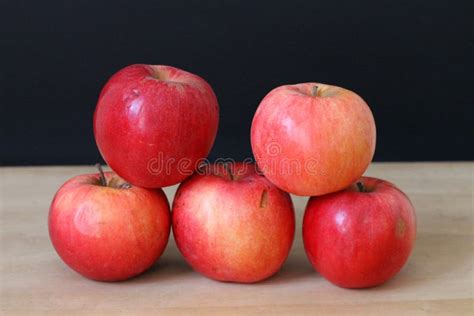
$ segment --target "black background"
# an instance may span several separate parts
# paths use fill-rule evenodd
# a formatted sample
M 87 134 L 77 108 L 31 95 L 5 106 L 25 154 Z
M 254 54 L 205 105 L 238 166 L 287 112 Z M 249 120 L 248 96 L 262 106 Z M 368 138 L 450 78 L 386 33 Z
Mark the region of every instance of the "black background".
M 315 81 L 346 87 L 360 94 L 372 108 L 377 124 L 377 145 L 375 160 L 383 161 L 414 160 L 472 160 L 473 84 L 473 61 L 474 33 L 472 1 L 455 2 L 438 1 L 260 1 L 255 3 L 240 1 L 159 1 L 155 0 L 127 1 L 33 1 L 4 0 L 0 2 L 1 49 L 0 53 L 1 131 L 1 164 L 6 165 L 49 164 L 91 164 L 101 160 L 92 134 L 92 115 L 101 87 L 114 72 L 128 64 L 141 63 L 172 65 L 202 76 L 212 85 L 217 95 L 221 109 L 219 132 L 210 158 L 225 157 L 240 159 L 251 156 L 249 133 L 252 117 L 260 100 L 271 89 L 282 84 Z

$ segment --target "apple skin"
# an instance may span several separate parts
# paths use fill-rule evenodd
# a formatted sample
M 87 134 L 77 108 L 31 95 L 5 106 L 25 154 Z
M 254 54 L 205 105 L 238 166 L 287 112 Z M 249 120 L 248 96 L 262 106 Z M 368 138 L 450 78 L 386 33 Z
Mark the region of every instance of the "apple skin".
M 303 196 L 316 196 L 338 191 L 346 187 L 363 175 L 374 155 L 376 139 L 376 129 L 372 112 L 363 99 L 353 92 L 339 87 L 316 83 L 303 83 L 277 87 L 264 97 L 259 106 L 253 119 L 251 131 L 251 143 L 256 162 L 267 178 L 281 189 L 293 194 Z M 316 95 L 313 91 L 317 86 Z
M 137 64 L 126 67 L 114 74 L 101 91 L 94 115 L 94 134 L 97 145 L 105 161 L 118 175 L 130 183 L 145 188 L 156 188 L 172 185 L 180 182 L 193 173 L 199 160 L 206 158 L 214 142 L 217 133 L 219 110 L 216 97 L 210 85 L 203 79 L 193 74 L 170 66 Z
M 100 281 L 122 281 L 137 275 L 148 269 L 161 255 L 166 247 L 170 232 L 170 214 L 169 205 L 165 195 L 161 189 L 150 190 L 133 186 L 129 188 L 118 188 L 124 181 L 114 174 L 109 172 L 104 174 L 110 186 L 100 186 L 98 174 L 92 174 L 76 176 L 65 183 L 56 194 L 50 208 L 49 217 L 49 232 L 52 243 L 58 254 L 67 265 L 85 277 Z
M 221 281 L 248 283 L 258 282 L 276 274 L 288 256 L 294 238 L 295 220 L 293 205 L 289 194 L 282 191 L 272 184 L 262 175 L 255 172 L 255 165 L 238 163 L 231 166 L 234 179 L 230 180 L 230 175 L 221 164 L 209 165 L 203 174 L 196 174 L 181 184 L 174 199 L 172 211 L 172 221 L 174 237 L 178 248 L 187 262 L 197 271 L 209 278 Z
M 303 239 L 306 253 L 312 265 L 320 274 L 331 282 L 341 287 L 348 288 L 365 288 L 380 285 L 398 273 L 409 257 L 415 242 L 416 232 L 416 218 L 414 208 L 406 195 L 391 183 L 383 180 L 367 177 L 363 177 L 356 182 L 361 182 L 368 192 L 359 192 L 355 184 L 342 191 L 319 197 L 310 198 L 305 211 L 303 222 Z

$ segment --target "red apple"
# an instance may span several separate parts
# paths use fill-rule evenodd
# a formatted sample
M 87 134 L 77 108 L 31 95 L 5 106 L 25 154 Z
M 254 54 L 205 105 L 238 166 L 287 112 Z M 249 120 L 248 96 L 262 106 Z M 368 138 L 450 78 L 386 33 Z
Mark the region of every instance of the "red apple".
M 210 278 L 221 281 L 252 283 L 268 278 L 278 271 L 288 256 L 294 238 L 295 222 L 293 206 L 289 194 L 280 190 L 269 182 L 265 177 L 256 173 L 255 165 L 238 163 L 226 168 L 221 164 L 207 166 L 201 174 L 197 174 L 187 180 L 180 185 L 173 203 L 172 219 L 173 231 L 177 246 L 187 262 L 197 271 Z
M 304 83 L 300 84 L 280 86 L 269 93 L 261 102 L 254 116 L 251 132 L 251 145 L 257 164 L 269 180 L 283 190 L 297 195 L 308 196 L 322 195 L 343 189 L 359 178 L 367 168 L 371 161 L 375 150 L 376 130 L 373 116 L 365 101 L 353 92 L 339 87 L 316 83 Z
M 319 197 L 313 197 L 309 200 L 305 213 L 303 223 L 303 241 L 308 258 L 316 270 L 327 279 L 336 285 L 347 288 L 363 288 L 376 286 L 388 280 L 398 273 L 407 260 L 413 248 L 416 232 L 416 220 L 414 208 L 406 195 L 391 183 L 373 178 L 363 177 L 345 190 Z
M 205 80 L 191 73 L 169 66 L 131 65 L 114 74 L 101 91 L 94 116 L 94 132 L 97 145 L 103 157 L 110 167 L 121 177 L 132 184 L 147 188 L 154 188 L 168 186 L 181 182 L 194 171 L 199 160 L 207 156 L 214 142 L 218 125 L 218 103 L 213 90 Z
M 141 273 L 149 268 L 162 254 L 168 241 L 170 230 L 170 216 L 169 205 L 165 195 L 161 189 L 149 190 L 130 185 L 115 174 L 107 172 L 102 179 L 98 174 L 92 174 L 76 176 L 65 183 L 56 194 L 50 208 L 49 219 L 49 230 L 51 241 L 57 252 L 64 262 L 73 269 L 87 278 L 103 281 L 116 281 L 128 279 Z

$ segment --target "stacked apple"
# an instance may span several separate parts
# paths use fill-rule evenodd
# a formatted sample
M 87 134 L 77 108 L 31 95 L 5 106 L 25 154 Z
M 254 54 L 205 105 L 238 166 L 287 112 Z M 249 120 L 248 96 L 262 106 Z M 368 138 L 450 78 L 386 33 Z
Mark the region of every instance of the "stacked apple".
M 131 65 L 117 72 L 107 83 L 100 94 L 94 117 L 94 133 L 98 147 L 104 159 L 114 172 L 83 175 L 69 180 L 57 192 L 50 209 L 49 226 L 51 240 L 60 257 L 72 268 L 88 278 L 105 281 L 125 280 L 146 271 L 161 255 L 167 244 L 171 225 L 177 246 L 184 258 L 195 270 L 212 279 L 248 283 L 258 282 L 273 275 L 281 268 L 291 249 L 295 230 L 295 215 L 289 193 L 311 197 L 306 208 L 303 224 L 303 242 L 310 262 L 327 279 L 342 287 L 357 288 L 374 286 L 385 282 L 400 270 L 411 253 L 416 233 L 415 213 L 409 199 L 390 182 L 362 176 L 372 160 L 375 148 L 375 122 L 369 107 L 357 94 L 343 88 L 316 83 L 308 83 L 282 86 L 272 90 L 262 101 L 252 122 L 251 145 L 258 166 L 248 163 L 223 163 L 203 164 L 214 142 L 218 125 L 218 104 L 213 90 L 205 80 L 193 74 L 167 66 Z M 170 212 L 169 205 L 161 188 L 180 183 Z

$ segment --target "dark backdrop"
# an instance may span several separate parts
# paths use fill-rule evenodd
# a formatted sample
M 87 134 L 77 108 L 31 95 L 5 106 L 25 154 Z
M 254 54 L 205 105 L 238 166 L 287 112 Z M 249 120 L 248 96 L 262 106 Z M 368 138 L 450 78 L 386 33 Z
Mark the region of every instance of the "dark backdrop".
M 203 76 L 213 87 L 218 97 L 221 111 L 221 123 L 211 157 L 230 157 L 241 159 L 251 156 L 249 133 L 252 116 L 261 98 L 271 89 L 282 84 L 315 81 L 339 85 L 355 91 L 363 97 L 371 107 L 377 123 L 378 136 L 375 160 L 389 161 L 406 160 L 472 160 L 473 84 L 473 1 L 412 0 L 408 1 L 254 1 L 162 1 L 154 0 L 128 1 L 102 1 L 84 0 L 68 1 L 4 0 L 0 2 L 1 50 L 1 164 L 6 165 L 45 164 L 92 164 L 100 159 L 92 134 L 92 115 L 101 87 L 114 72 L 128 64 L 143 63 L 172 65 Z

